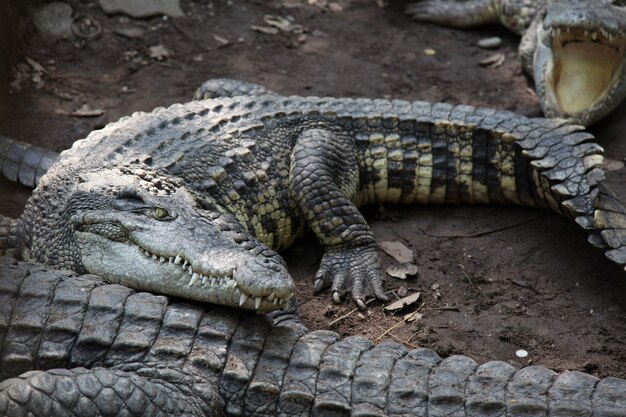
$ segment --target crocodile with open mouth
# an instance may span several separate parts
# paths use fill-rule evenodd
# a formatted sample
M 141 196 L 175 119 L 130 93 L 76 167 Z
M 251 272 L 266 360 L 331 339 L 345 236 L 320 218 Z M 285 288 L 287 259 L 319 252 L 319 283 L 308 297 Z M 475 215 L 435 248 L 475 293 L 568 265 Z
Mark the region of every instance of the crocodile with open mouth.
M 0 219 L 0 252 L 81 273 L 92 273 L 129 287 L 231 306 L 267 311 L 286 306 L 295 288 L 277 251 L 288 247 L 310 227 L 326 249 L 314 284 L 317 291 L 330 286 L 336 303 L 348 292 L 361 308 L 369 294 L 385 300 L 382 271 L 374 235 L 356 207 L 370 203 L 458 203 L 507 204 L 549 208 L 573 220 L 589 233 L 589 240 L 620 266 L 626 264 L 626 209 L 607 192 L 602 192 L 601 148 L 590 134 L 561 120 L 533 119 L 507 112 L 438 103 L 338 98 L 284 97 L 247 83 L 222 80 L 204 85 L 197 97 L 211 96 L 216 87 L 227 86 L 233 97 L 208 98 L 126 117 L 91 134 L 60 155 L 39 181 L 20 219 Z M 15 143 L 7 145 L 0 169 L 25 182 L 37 180 L 37 164 L 30 151 L 21 154 Z M 38 161 L 49 161 L 42 151 Z
M 626 0 L 478 0 L 461 1 L 455 0 L 427 0 L 407 6 L 406 12 L 417 20 L 458 27 L 468 27 L 498 22 L 522 36 L 519 52 L 524 70 L 534 78 L 536 91 L 544 114 L 549 117 L 567 118 L 576 123 L 588 126 L 604 117 L 618 106 L 626 96 Z

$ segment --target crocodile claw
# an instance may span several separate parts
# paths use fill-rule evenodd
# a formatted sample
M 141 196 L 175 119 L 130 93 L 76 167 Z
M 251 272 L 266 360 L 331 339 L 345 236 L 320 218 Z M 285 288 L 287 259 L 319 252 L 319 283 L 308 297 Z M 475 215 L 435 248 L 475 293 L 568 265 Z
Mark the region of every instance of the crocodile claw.
M 366 304 L 364 300 L 372 296 L 382 300 L 387 300 L 383 288 L 383 275 L 377 250 L 375 246 L 367 246 L 352 248 L 329 248 L 323 257 L 314 286 L 314 291 L 317 293 L 326 288 L 331 286 L 333 302 L 341 303 L 343 297 L 350 292 L 355 303 L 361 308 L 365 308 Z

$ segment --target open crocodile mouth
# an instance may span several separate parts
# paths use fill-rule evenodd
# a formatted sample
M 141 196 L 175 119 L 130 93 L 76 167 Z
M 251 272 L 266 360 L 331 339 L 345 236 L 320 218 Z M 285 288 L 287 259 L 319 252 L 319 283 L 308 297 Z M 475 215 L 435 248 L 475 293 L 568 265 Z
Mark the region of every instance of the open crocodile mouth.
M 286 309 L 292 296 L 291 294 L 286 297 L 280 297 L 273 292 L 266 296 L 254 296 L 247 293 L 237 282 L 236 277 L 239 272 L 237 268 L 225 271 L 208 271 L 192 265 L 190 261 L 179 255 L 165 257 L 152 253 L 147 250 L 140 247 L 140 251 L 147 257 L 156 262 L 163 264 L 167 263 L 180 269 L 189 279 L 187 286 L 192 290 L 197 289 L 212 291 L 219 293 L 234 292 L 239 298 L 238 302 L 240 307 L 251 309 L 253 308 L 258 311 L 267 311 L 273 309 L 282 308 Z
M 602 100 L 612 89 L 618 81 L 623 65 L 626 46 L 626 38 L 624 34 L 614 33 L 604 29 L 591 30 L 582 28 L 567 28 L 557 27 L 552 30 L 552 44 L 554 63 L 547 85 L 562 113 L 573 115 L 589 109 Z

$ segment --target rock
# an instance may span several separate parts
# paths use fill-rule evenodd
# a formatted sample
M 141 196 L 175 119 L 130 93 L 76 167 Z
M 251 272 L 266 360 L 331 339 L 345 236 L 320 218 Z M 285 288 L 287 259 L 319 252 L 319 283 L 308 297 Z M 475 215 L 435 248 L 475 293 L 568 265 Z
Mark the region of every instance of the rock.
M 72 9 L 68 4 L 61 2 L 52 2 L 43 5 L 32 12 L 32 17 L 35 25 L 40 33 L 47 39 L 54 40 L 72 38 Z
M 481 48 L 486 49 L 495 49 L 500 47 L 502 43 L 502 41 L 500 37 L 491 37 L 482 39 L 478 42 L 478 46 Z
M 180 8 L 180 0 L 98 0 L 98 3 L 106 14 L 122 13 L 135 18 L 143 18 L 158 15 L 166 15 L 172 17 L 180 17 L 185 15 Z

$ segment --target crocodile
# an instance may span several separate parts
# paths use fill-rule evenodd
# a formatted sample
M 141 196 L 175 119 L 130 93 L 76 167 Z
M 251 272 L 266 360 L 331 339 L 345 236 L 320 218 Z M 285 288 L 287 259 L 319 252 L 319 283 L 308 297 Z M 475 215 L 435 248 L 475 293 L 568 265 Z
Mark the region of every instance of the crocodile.
M 556 372 L 536 365 L 518 369 L 506 362 L 494 361 L 478 364 L 467 356 L 454 355 L 443 359 L 427 348 L 409 350 L 394 341 L 376 344 L 360 336 L 343 338 L 327 330 L 309 331 L 292 319 L 274 323 L 267 316 L 199 303 L 175 301 L 167 297 L 140 292 L 115 284 L 107 284 L 97 276 L 83 275 L 0 257 L 0 344 L 0 414 L 4 416 L 266 416 L 358 416 L 363 417 L 516 416 L 626 416 L 626 380 L 612 377 L 600 379 L 577 371 Z
M 348 292 L 361 308 L 370 294 L 384 301 L 383 274 L 375 239 L 357 206 L 374 203 L 496 203 L 548 208 L 572 220 L 588 232 L 590 242 L 603 249 L 608 257 L 623 267 L 626 262 L 626 209 L 603 188 L 602 149 L 591 134 L 562 120 L 523 117 L 510 112 L 438 103 L 358 99 L 281 96 L 245 82 L 221 81 L 217 85 L 227 85 L 232 97 L 207 98 L 131 115 L 94 132 L 62 153 L 40 179 L 19 220 L 3 218 L 0 227 L 0 253 L 58 268 L 99 275 L 110 282 L 148 291 L 264 312 L 289 305 L 294 285 L 278 252 L 287 247 L 311 228 L 325 249 L 314 285 L 316 293 L 330 286 L 333 300 L 339 303 Z M 216 90 L 215 84 L 201 88 L 198 99 Z
M 405 11 L 416 20 L 457 27 L 469 27 L 499 22 L 522 37 L 518 48 L 523 70 L 534 78 L 536 93 L 545 116 L 567 118 L 576 123 L 588 126 L 604 117 L 616 108 L 626 96 L 626 1 L 622 0 L 447 0 L 427 0 L 408 5 Z

